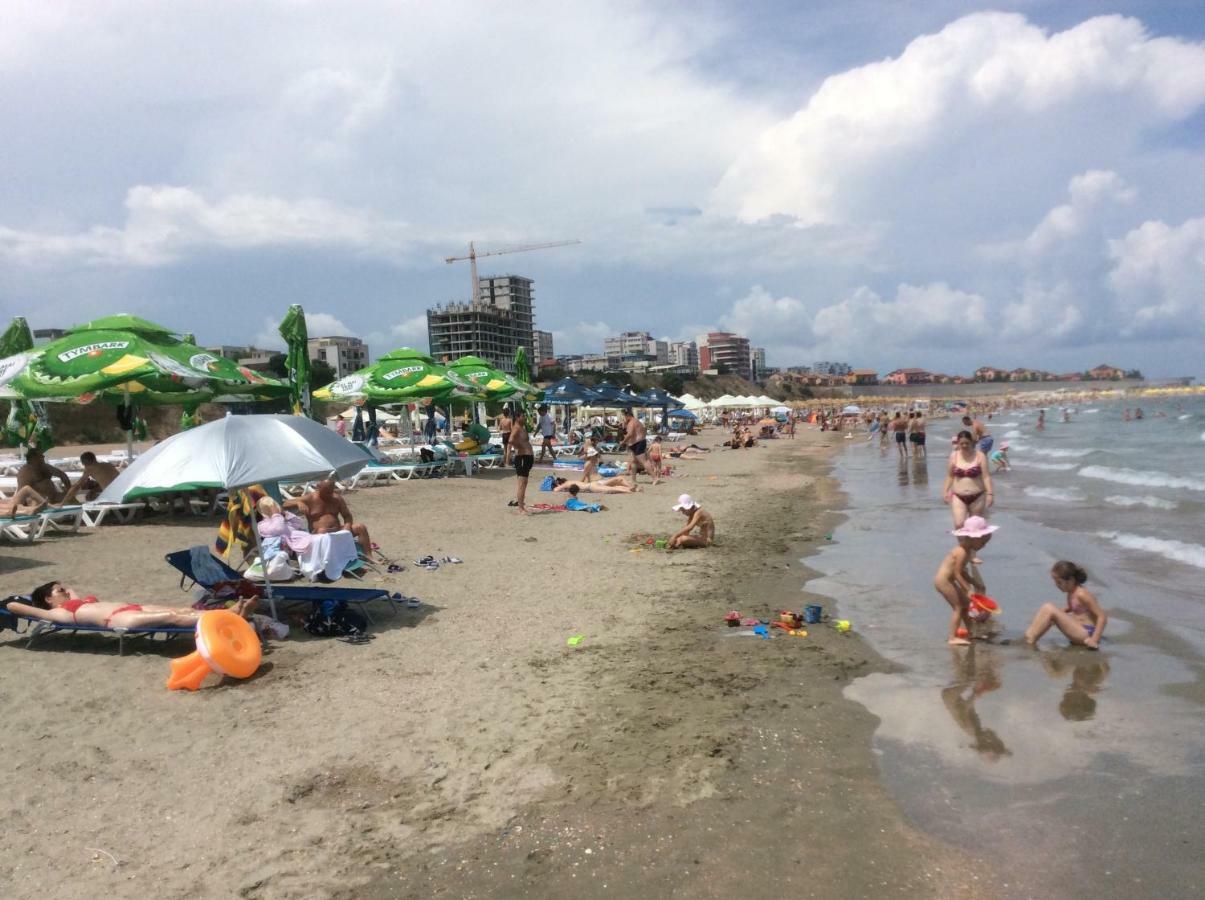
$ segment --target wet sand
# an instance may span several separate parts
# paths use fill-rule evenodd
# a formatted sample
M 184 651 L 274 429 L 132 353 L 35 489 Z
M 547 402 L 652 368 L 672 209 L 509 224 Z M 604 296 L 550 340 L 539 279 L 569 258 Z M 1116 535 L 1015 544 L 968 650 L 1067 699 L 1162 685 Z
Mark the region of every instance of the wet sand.
M 92 636 L 46 638 L 31 652 L 0 634 L 5 673 L 0 699 L 12 779 L 0 802 L 8 844 L 0 875 L 15 897 L 339 897 L 680 896 L 684 897 L 993 896 L 995 879 L 987 862 L 911 828 L 883 787 L 870 741 L 876 719 L 841 693 L 852 677 L 887 669 L 859 638 L 816 626 L 806 638 L 733 638 L 720 619 L 730 607 L 761 617 L 817 599 L 799 589 L 808 574 L 798 561 L 826 539 L 842 501 L 823 471 L 833 436 L 808 432 L 749 451 L 716 451 L 709 459 L 679 465 L 679 477 L 635 496 L 606 497 L 604 514 L 548 513 L 521 520 L 506 508 L 514 477 L 504 472 L 356 491 L 348 500 L 383 548 L 409 568 L 379 583 L 426 601 L 419 611 L 375 611 L 377 639 L 362 647 L 302 636 L 273 645 L 255 679 L 183 695 L 163 689 L 169 659 L 190 647 L 116 656 L 110 641 Z M 186 601 L 162 554 L 212 539 L 216 521 L 177 516 L 3 550 L 0 585 L 6 595 L 55 577 L 109 599 Z M 667 554 L 646 547 L 643 535 L 672 533 L 682 518 L 668 509 L 682 490 L 695 494 L 716 516 L 720 541 L 714 549 Z M 426 553 L 464 558 L 433 573 L 415 569 L 409 561 Z

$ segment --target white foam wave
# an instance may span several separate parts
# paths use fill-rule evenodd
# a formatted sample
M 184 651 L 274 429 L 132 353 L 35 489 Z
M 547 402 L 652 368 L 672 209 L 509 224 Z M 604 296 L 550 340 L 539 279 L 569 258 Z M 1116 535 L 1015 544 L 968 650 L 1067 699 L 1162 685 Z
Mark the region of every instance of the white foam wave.
M 1001 428 L 1013 428 L 1018 427 L 1019 423 L 1017 422 L 1007 422 L 1003 423 L 993 423 L 994 427 Z
M 1067 471 L 1077 468 L 1077 463 L 1044 463 L 1025 460 L 1025 461 L 1013 464 L 1018 465 L 1024 468 L 1029 468 L 1046 471 Z
M 1016 438 L 1022 436 L 1022 432 L 1018 430 L 1010 430 L 1004 434 L 1004 437 L 1009 439 Z
M 1184 414 L 1177 416 L 1178 420 L 1186 420 L 1192 417 L 1192 415 L 1190 414 Z
M 1056 458 L 1077 458 L 1089 455 L 1094 452 L 1092 448 L 1084 449 L 1035 448 L 1032 452 L 1038 455 Z
M 1124 548 L 1152 553 L 1200 568 L 1205 568 L 1205 547 L 1177 541 L 1116 532 L 1097 532 L 1098 536 L 1105 538 Z
M 1071 489 L 1048 487 L 1025 486 L 1024 492 L 1027 496 L 1063 502 L 1074 502 L 1082 499 L 1082 495 Z
M 1091 478 L 1135 486 L 1178 489 L 1205 492 L 1205 481 L 1195 480 L 1153 471 L 1106 467 L 1093 465 L 1081 468 L 1077 474 L 1082 477 Z
M 1179 506 L 1175 502 L 1148 495 L 1140 496 L 1118 495 L 1104 497 L 1105 502 L 1116 506 L 1125 507 L 1145 506 L 1153 509 L 1174 510 Z
M 1099 412 L 1099 408 L 1093 408 L 1080 411 L 1084 414 L 1090 414 Z

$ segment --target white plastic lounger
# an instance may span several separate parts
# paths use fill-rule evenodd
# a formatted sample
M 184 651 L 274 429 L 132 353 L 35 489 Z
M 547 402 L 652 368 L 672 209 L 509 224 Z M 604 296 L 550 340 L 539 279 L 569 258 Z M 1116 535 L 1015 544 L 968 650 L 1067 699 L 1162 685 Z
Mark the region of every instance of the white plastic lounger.
M 84 504 L 82 510 L 83 526 L 88 527 L 99 527 L 107 518 L 119 524 L 127 524 L 133 521 L 137 514 L 147 507 L 145 503 L 138 502 L 132 503 L 105 503 L 91 502 Z

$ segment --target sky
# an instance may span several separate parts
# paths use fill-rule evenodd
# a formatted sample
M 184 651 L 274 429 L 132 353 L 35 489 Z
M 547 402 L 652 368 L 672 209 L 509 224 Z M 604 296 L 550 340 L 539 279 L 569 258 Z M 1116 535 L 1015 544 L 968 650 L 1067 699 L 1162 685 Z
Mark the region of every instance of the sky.
M 0 3 L 0 314 L 26 316 L 33 328 L 60 327 L 120 311 L 144 316 L 209 343 L 280 345 L 275 328 L 290 302 L 304 305 L 312 334 L 356 333 L 378 354 L 402 345 L 426 349 L 425 308 L 470 296 L 468 263 L 443 261 L 467 251 L 575 239 L 581 244 L 480 259 L 480 274 L 519 274 L 535 279 L 537 327 L 554 332 L 557 353 L 601 352 L 604 336 L 631 329 L 678 341 L 714 329 L 744 332 L 779 367 L 832 359 L 884 371 L 911 365 L 954 374 L 985 365 L 1077 371 L 1102 363 L 1141 368 L 1148 376 L 1205 375 L 1205 1 L 1079 2 L 739 2 L 320 3 L 310 0 Z

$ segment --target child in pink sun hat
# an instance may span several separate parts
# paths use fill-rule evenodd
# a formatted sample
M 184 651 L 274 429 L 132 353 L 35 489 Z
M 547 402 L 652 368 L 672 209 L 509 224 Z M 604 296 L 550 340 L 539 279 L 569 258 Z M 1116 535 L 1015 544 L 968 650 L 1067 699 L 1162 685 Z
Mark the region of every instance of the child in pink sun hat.
M 934 587 L 951 607 L 951 617 L 949 622 L 948 643 L 957 646 L 970 644 L 969 640 L 958 633 L 961 627 L 969 635 L 973 624 L 969 614 L 971 592 L 986 593 L 986 587 L 976 568 L 977 559 L 973 555 L 987 544 L 998 526 L 989 525 L 981 516 L 969 516 L 962 527 L 950 532 L 958 538 L 958 544 L 943 560 L 935 576 Z

